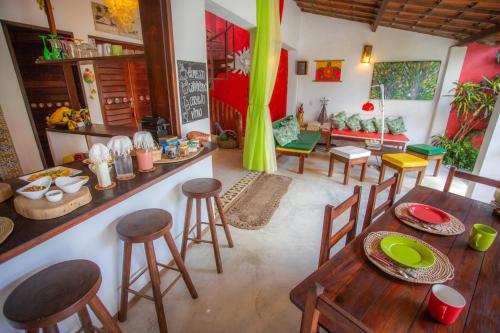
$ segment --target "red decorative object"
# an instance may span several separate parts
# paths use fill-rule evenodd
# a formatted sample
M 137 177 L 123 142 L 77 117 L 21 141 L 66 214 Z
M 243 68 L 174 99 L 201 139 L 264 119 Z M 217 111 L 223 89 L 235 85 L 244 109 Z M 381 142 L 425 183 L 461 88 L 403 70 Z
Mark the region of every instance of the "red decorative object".
M 362 111 L 366 111 L 370 112 L 375 110 L 373 103 L 369 102 L 366 102 L 362 107 Z

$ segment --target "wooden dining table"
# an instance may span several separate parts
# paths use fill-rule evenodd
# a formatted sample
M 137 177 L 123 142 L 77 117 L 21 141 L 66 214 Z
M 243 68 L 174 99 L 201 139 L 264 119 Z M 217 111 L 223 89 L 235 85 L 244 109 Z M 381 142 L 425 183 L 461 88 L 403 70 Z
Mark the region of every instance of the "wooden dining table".
M 393 207 L 381 216 L 320 268 L 315 271 L 291 291 L 290 300 L 303 311 L 307 292 L 317 283 L 325 287 L 325 295 L 327 299 L 339 306 L 350 315 L 363 323 L 375 332 L 464 332 L 477 333 L 500 332 L 500 237 L 497 238 L 487 252 L 478 252 L 468 246 L 469 233 L 473 224 L 480 223 L 491 226 L 500 231 L 500 218 L 492 214 L 493 208 L 488 204 L 454 194 L 447 193 L 421 186 L 417 186 L 400 199 Z M 391 276 L 383 272 L 368 260 L 363 249 L 363 241 L 368 234 L 377 231 L 389 231 L 402 233 L 416 237 L 438 249 L 447 256 L 454 267 L 454 278 L 444 283 L 460 292 L 466 300 L 466 305 L 456 322 L 450 325 L 440 324 L 426 311 L 432 285 L 410 283 Z M 409 227 L 398 220 L 393 209 L 399 204 L 405 202 L 415 202 L 432 205 L 453 215 L 464 223 L 466 231 L 458 236 L 444 236 L 432 234 Z M 336 332 L 335 319 L 320 315 L 320 325 L 331 332 Z

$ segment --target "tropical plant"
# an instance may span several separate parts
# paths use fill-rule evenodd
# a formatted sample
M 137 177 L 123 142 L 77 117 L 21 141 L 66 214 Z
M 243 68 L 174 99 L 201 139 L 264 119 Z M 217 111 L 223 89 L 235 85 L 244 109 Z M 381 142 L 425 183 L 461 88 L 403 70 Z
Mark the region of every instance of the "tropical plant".
M 451 104 L 455 107 L 460 126 L 459 130 L 450 138 L 454 141 L 460 141 L 466 139 L 476 127 L 476 126 L 485 121 L 488 121 L 494 108 L 497 96 L 500 91 L 500 74 L 492 79 L 484 78 L 481 83 L 469 82 L 462 83 L 454 82 L 456 87 L 452 90 L 455 94 Z
M 443 161 L 445 165 L 453 165 L 457 167 L 468 171 L 472 171 L 474 167 L 479 151 L 468 140 L 463 140 L 455 141 L 449 138 L 444 135 L 438 135 L 433 138 L 433 144 L 437 146 L 442 147 L 447 151 L 444 157 L 444 161 Z

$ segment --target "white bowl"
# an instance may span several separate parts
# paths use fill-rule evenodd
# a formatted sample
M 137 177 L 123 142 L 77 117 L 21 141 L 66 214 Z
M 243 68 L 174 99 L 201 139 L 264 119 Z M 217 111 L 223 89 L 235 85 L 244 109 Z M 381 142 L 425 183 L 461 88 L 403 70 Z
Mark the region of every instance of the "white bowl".
M 49 190 L 52 180 L 50 176 L 47 176 L 40 178 L 18 189 L 17 190 L 16 192 L 30 199 L 35 200 L 41 199 L 48 190 Z M 27 192 L 24 190 L 32 186 L 41 186 L 45 187 L 42 190 L 30 192 Z
M 63 197 L 63 192 L 60 190 L 52 190 L 45 193 L 45 197 L 48 201 L 52 202 L 56 202 L 60 201 Z
M 74 193 L 80 190 L 81 187 L 88 181 L 89 177 L 85 176 L 77 177 L 79 176 L 75 177 L 59 177 L 55 179 L 55 182 L 56 186 L 63 190 L 64 192 L 69 193 Z

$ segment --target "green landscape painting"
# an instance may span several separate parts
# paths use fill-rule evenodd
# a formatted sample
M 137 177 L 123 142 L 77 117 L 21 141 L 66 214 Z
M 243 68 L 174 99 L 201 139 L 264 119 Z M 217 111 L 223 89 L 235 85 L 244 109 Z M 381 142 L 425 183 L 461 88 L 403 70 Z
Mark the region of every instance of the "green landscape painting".
M 432 100 L 434 96 L 441 62 L 439 61 L 406 61 L 404 62 L 385 62 L 375 63 L 372 81 L 372 85 L 377 85 L 384 84 L 385 99 L 402 100 Z M 380 87 L 372 87 L 370 93 L 370 99 L 380 99 Z

